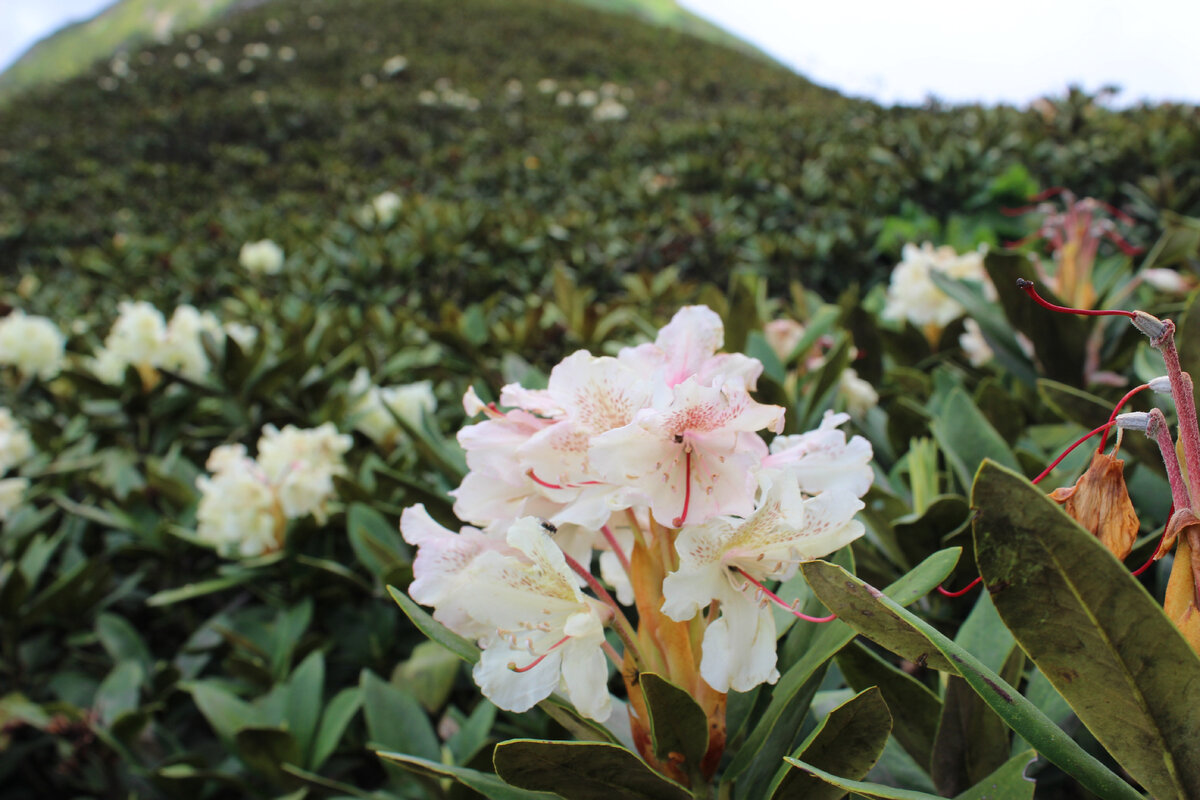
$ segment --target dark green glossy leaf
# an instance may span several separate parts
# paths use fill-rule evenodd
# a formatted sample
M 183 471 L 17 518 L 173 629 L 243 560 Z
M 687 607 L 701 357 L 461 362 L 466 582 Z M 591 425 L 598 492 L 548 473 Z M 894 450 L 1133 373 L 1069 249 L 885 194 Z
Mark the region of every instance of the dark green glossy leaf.
M 318 723 L 322 710 L 325 667 L 324 656 L 320 651 L 315 651 L 303 660 L 293 672 L 288 681 L 286 708 L 286 718 L 288 729 L 295 738 L 302 760 L 299 764 L 308 763 Z
M 247 765 L 277 782 L 282 782 L 284 774 L 281 769 L 284 764 L 296 764 L 302 759 L 300 748 L 294 737 L 287 730 L 267 727 L 248 727 L 238 730 L 235 738 L 238 755 Z
M 964 389 L 956 387 L 945 398 L 931 425 L 931 429 L 939 446 L 957 475 L 964 490 L 969 487 L 979 464 L 987 457 L 1014 469 L 1019 469 L 1018 461 L 1006 442 L 977 408 Z
M 698 767 L 708 747 L 708 722 L 704 712 L 688 693 L 655 673 L 641 673 L 638 677 L 650 718 L 651 731 L 655 747 L 655 755 L 665 761 L 672 752 L 682 755 L 688 764 Z
M 891 729 L 892 717 L 879 689 L 874 687 L 859 693 L 829 713 L 794 754 L 793 758 L 805 761 L 828 771 L 857 780 L 866 775 L 882 753 Z M 811 775 L 783 766 L 770 795 L 773 800 L 837 800 L 843 793 Z
M 510 785 L 496 775 L 467 768 L 445 764 L 397 752 L 377 751 L 377 755 L 388 762 L 396 764 L 416 774 L 439 779 L 448 777 L 470 788 L 491 800 L 549 800 L 560 796 L 548 792 L 534 791 Z
M 438 643 L 469 663 L 474 664 L 479 660 L 480 649 L 468 640 L 451 631 L 436 620 L 402 591 L 393 586 L 389 586 L 387 591 L 416 627 L 428 638 Z
M 610 800 L 617 797 L 629 800 L 691 800 L 692 795 L 685 788 L 655 772 L 632 752 L 615 744 L 518 739 L 499 743 L 495 749 L 493 757 L 497 774 L 508 784 L 535 791 L 553 791 L 567 800 Z
M 837 663 L 845 679 L 850 686 L 859 691 L 871 686 L 877 686 L 891 711 L 893 736 L 920 765 L 929 765 L 941 714 L 942 700 L 923 684 L 878 656 L 869 649 L 859 644 L 854 644 L 843 649 L 837 656 Z
M 1049 760 L 1076 778 L 1086 787 L 1106 800 L 1132 800 L 1139 795 L 1128 785 L 1080 747 L 1016 690 L 999 676 L 923 620 L 911 613 L 877 590 L 865 584 L 839 567 L 820 561 L 803 563 L 802 568 L 818 596 L 835 611 L 843 609 L 849 614 L 848 621 L 890 634 L 897 623 L 907 626 L 898 639 L 903 646 L 938 653 L 940 662 L 953 665 L 949 672 L 961 675 L 1004 721 Z M 918 647 L 918 639 L 922 635 L 926 641 L 924 647 Z M 872 619 L 877 615 L 887 620 L 878 624 Z
M 232 751 L 236 734 L 242 728 L 263 725 L 262 714 L 254 707 L 214 684 L 198 682 L 184 685 L 180 687 L 190 692 L 196 705 L 222 741 Z
M 348 725 L 362 707 L 362 691 L 356 687 L 349 687 L 336 694 L 325 707 L 314 739 L 309 763 L 312 769 L 320 769 L 324 762 L 336 749 Z
M 407 546 L 402 540 L 395 524 L 390 522 L 376 510 L 362 503 L 352 503 L 348 509 L 346 520 L 348 538 L 360 563 L 376 576 L 383 578 L 397 567 L 411 562 Z
M 975 528 L 979 565 L 999 613 L 1029 656 L 1103 745 L 1131 775 L 1159 798 L 1192 798 L 1200 785 L 1200 739 L 1196 735 L 1195 709 L 1200 707 L 1200 660 L 1154 600 L 1109 551 L 1024 478 L 989 462 L 981 466 L 973 492 L 973 504 L 981 510 Z
M 955 800 L 1031 800 L 1035 786 L 1033 781 L 1024 777 L 1024 770 L 1035 757 L 1034 751 L 1027 751 L 1012 758 L 994 773 L 982 780 L 978 785 L 958 796 Z M 786 760 L 798 769 L 842 791 L 874 800 L 939 800 L 939 796 L 917 791 L 896 788 L 846 779 L 829 773 L 798 760 L 790 758 Z
M 408 753 L 436 761 L 440 756 L 440 742 L 424 710 L 412 694 L 401 688 L 384 681 L 369 671 L 363 671 L 360 678 L 360 687 L 364 714 L 370 743 L 380 748 Z

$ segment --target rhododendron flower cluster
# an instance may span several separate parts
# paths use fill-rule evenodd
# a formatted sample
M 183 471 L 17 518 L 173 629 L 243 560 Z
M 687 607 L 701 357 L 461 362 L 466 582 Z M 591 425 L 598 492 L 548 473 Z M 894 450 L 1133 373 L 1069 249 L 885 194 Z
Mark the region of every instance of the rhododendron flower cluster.
M 418 547 L 410 593 L 450 629 L 477 640 L 484 650 L 474 674 L 485 695 L 502 708 L 523 711 L 560 688 L 582 714 L 603 721 L 611 712 L 605 656 L 619 668 L 627 683 L 635 742 L 655 764 L 635 676 L 646 669 L 658 672 L 691 693 L 708 715 L 713 735 L 706 763 L 714 769 L 724 745 L 724 694 L 776 680 L 776 632 L 766 583 L 795 576 L 800 562 L 830 554 L 864 533 L 855 516 L 873 479 L 871 445 L 838 429 L 850 417 L 828 413 L 817 431 L 764 439 L 783 430 L 784 410 L 751 397 L 763 365 L 745 355 L 720 353 L 725 333 L 719 316 L 704 306 L 680 310 L 653 342 L 623 349 L 614 358 L 578 351 L 553 368 L 545 389 L 503 386 L 498 405 L 482 402 L 472 388 L 463 401 L 469 415 L 485 417 L 459 432 L 469 471 L 455 492 L 455 514 L 470 525 L 456 532 L 443 528 L 419 505 L 406 510 L 400 524 L 405 539 Z M 623 642 L 623 654 L 605 642 L 603 628 L 610 625 Z M 636 629 L 624 612 L 630 603 L 639 609 Z M 600 578 L 590 570 L 599 552 Z
M 0 477 L 26 460 L 33 454 L 33 445 L 28 433 L 12 415 L 9 409 L 0 407 Z M 20 477 L 0 478 L 0 521 L 6 520 L 15 506 L 19 503 L 28 485 L 28 480 Z
M 350 421 L 356 429 L 378 444 L 389 448 L 404 434 L 398 418 L 413 426 L 421 425 L 423 415 L 433 413 L 436 407 L 436 401 L 430 381 L 423 381 L 411 384 L 382 387 L 373 384 L 366 369 L 359 369 L 348 387 L 348 391 L 354 400 L 349 412 Z
M 41 316 L 27 315 L 19 309 L 0 319 L 0 365 L 13 365 L 22 375 L 39 377 L 44 380 L 54 377 L 60 372 L 64 358 L 65 338 L 53 321 Z
M 339 434 L 331 422 L 314 429 L 300 429 L 290 425 L 281 429 L 267 425 L 258 442 L 258 458 L 251 458 L 243 444 L 223 445 L 213 450 L 206 464 L 212 475 L 199 477 L 196 484 L 202 495 L 197 512 L 197 536 L 228 556 L 256 556 L 279 549 L 284 543 L 287 521 L 312 515 L 320 525 L 326 520 L 328 503 L 335 495 L 334 476 L 347 474 L 342 457 L 352 444 L 351 436 Z
M 239 254 L 239 264 L 251 274 L 277 274 L 284 266 L 284 250 L 272 240 L 266 239 L 255 242 L 246 242 L 241 248 Z
M 904 246 L 901 261 L 892 272 L 883 319 L 908 321 L 921 330 L 932 340 L 952 321 L 963 315 L 964 309 L 959 303 L 946 294 L 933 282 L 932 273 L 937 272 L 949 278 L 972 281 L 982 284 L 985 295 L 990 301 L 996 298 L 995 290 L 984 268 L 983 249 L 962 254 L 947 246 L 935 247 L 927 242 L 919 247 L 911 243 Z
M 228 329 L 210 312 L 201 312 L 187 304 L 176 308 L 169 322 L 159 310 L 150 303 L 124 301 L 119 306 L 120 312 L 101 349 L 96 352 L 92 367 L 96 375 L 108 383 L 120 383 L 127 367 L 132 366 L 138 371 L 147 388 L 158 382 L 158 369 L 170 371 L 192 380 L 201 380 L 207 375 L 210 365 L 201 337 L 206 333 L 219 341 L 227 335 L 236 335 L 239 340 L 253 342 L 253 329 L 241 325 Z

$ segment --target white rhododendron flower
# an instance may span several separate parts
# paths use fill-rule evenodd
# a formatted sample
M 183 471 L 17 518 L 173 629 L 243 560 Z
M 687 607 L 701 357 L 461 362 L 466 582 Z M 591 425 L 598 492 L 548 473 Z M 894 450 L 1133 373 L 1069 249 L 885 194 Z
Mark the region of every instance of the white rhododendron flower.
M 55 323 L 44 317 L 28 315 L 18 309 L 0 319 L 0 365 L 11 365 L 24 375 L 36 376 L 44 380 L 54 377 L 60 372 L 64 360 L 65 338 Z
M 202 495 L 197 511 L 197 537 L 215 546 L 222 555 L 252 557 L 276 550 L 281 546 L 286 522 L 278 503 L 274 489 L 253 459 L 248 457 L 243 445 L 228 445 L 215 448 L 206 465 L 213 475 L 197 478 L 197 485 Z
M 412 384 L 380 387 L 373 384 L 366 369 L 360 368 L 356 373 L 348 388 L 349 393 L 357 399 L 349 409 L 349 418 L 355 428 L 377 443 L 386 446 L 391 446 L 404 432 L 397 420 L 398 417 L 413 426 L 421 426 L 424 415 L 433 413 L 437 407 L 431 381 L 423 381 Z
M 212 312 L 202 312 L 189 305 L 182 305 L 176 308 L 168 322 L 160 311 L 150 303 L 125 301 L 119 304 L 119 313 L 101 349 L 97 351 L 91 363 L 92 371 L 102 380 L 113 384 L 121 382 L 128 366 L 136 368 L 149 386 L 158 380 L 156 370 L 163 369 L 197 382 L 207 375 L 211 367 L 202 337 L 207 334 L 219 343 L 224 340 L 226 330 Z
M 938 272 L 949 278 L 982 283 L 986 298 L 994 301 L 996 294 L 984 268 L 982 249 L 962 254 L 947 246 L 935 248 L 928 241 L 919 247 L 911 243 L 904 246 L 901 261 L 892 272 L 883 318 L 889 320 L 907 320 L 919 328 L 940 330 L 964 313 L 963 307 L 940 289 L 933 281 L 930 274 Z
M 852 417 L 858 418 L 864 415 L 878 404 L 879 396 L 874 387 L 867 381 L 859 377 L 857 371 L 852 368 L 845 368 L 839 376 L 839 396 L 844 399 L 846 409 Z
M 284 514 L 289 518 L 296 518 L 312 514 L 320 525 L 324 523 L 326 502 L 335 495 L 333 477 L 347 473 L 342 457 L 354 443 L 350 435 L 340 434 L 332 423 L 326 423 L 314 429 L 301 429 L 289 424 L 281 430 L 272 425 L 265 426 L 258 444 L 257 462 L 270 483 L 275 489 Z
M 964 322 L 965 332 L 959 336 L 959 343 L 971 364 L 978 367 L 990 362 L 994 357 L 994 353 L 984 336 L 978 322 L 972 318 L 967 318 Z
M 0 522 L 6 521 L 15 509 L 21 503 L 29 485 L 29 479 L 19 477 L 13 478 L 0 479 Z
M 220 321 L 210 312 L 201 312 L 188 304 L 177 307 L 167 326 L 158 366 L 193 380 L 201 380 L 208 372 L 211 366 L 201 338 L 206 334 L 219 342 L 225 334 Z
M 594 120 L 602 122 L 615 121 L 621 121 L 628 117 L 628 108 L 621 102 L 612 98 L 605 98 L 597 105 L 592 109 L 592 116 Z
M 368 227 L 374 224 L 387 226 L 394 222 L 403 203 L 402 198 L 394 192 L 386 191 L 377 196 L 358 210 L 357 216 L 360 223 Z
M 281 247 L 272 240 L 265 239 L 255 242 L 248 242 L 242 245 L 239 254 L 239 262 L 242 267 L 252 274 L 276 274 L 282 270 L 284 263 L 284 253 Z
M 442 527 L 419 505 L 406 510 L 400 523 L 404 539 L 418 548 L 410 593 L 417 602 L 434 607 L 433 617 L 484 649 L 473 675 L 487 697 L 503 709 L 523 710 L 558 690 L 586 716 L 603 720 L 610 712 L 606 658 L 619 668 L 632 698 L 641 690 L 627 682 L 641 670 L 656 670 L 693 695 L 713 725 L 724 725 L 724 694 L 777 680 L 775 623 L 769 603 L 784 604 L 764 583 L 789 579 L 802 561 L 826 556 L 864 533 L 855 517 L 874 478 L 870 443 L 839 429 L 851 415 L 828 413 L 817 431 L 764 439 L 783 431 L 784 409 L 752 399 L 763 364 L 742 354 L 721 353 L 725 331 L 719 315 L 702 306 L 681 309 L 651 342 L 622 349 L 613 357 L 574 352 L 552 369 L 545 388 L 501 387 L 498 403 L 484 402 L 472 387 L 462 399 L 466 414 L 484 418 L 458 432 L 469 470 L 452 494 L 456 516 L 470 524 L 456 533 Z M 630 704 L 635 741 L 652 739 Z M 605 640 L 603 628 L 610 625 L 625 648 L 622 655 Z M 638 608 L 636 628 L 624 610 L 632 604 Z
M 787 364 L 790 358 L 804 336 L 805 327 L 795 320 L 783 318 L 770 321 L 763 328 L 764 338 L 782 364 Z
M 19 465 L 29 458 L 33 452 L 33 446 L 29 434 L 13 416 L 9 409 L 0 407 L 0 475 Z
M 213 450 L 205 466 L 213 475 L 197 478 L 197 485 L 202 495 L 197 514 L 197 536 L 215 545 L 221 553 L 231 556 L 254 556 L 279 549 L 283 544 L 287 520 L 312 515 L 320 525 L 325 521 L 328 503 L 335 495 L 334 476 L 347 474 L 342 455 L 351 447 L 351 437 L 339 434 L 330 422 L 313 429 L 300 429 L 290 425 L 281 430 L 271 425 L 265 427 L 258 443 L 258 458 L 251 458 L 243 445 L 222 445 Z
M 864 528 L 853 517 L 864 505 L 852 491 L 832 490 L 805 499 L 798 481 L 784 473 L 762 478 L 759 506 L 746 518 L 718 517 L 700 525 L 684 527 L 675 544 L 680 558 L 679 569 L 667 576 L 663 585 L 664 613 L 678 621 L 688 621 L 715 600 L 721 602 L 721 616 L 706 627 L 700 672 L 708 684 L 719 691 L 747 691 L 760 683 L 776 681 L 775 623 L 769 603 L 754 591 L 766 580 L 786 580 L 794 575 L 801 561 L 817 558 L 840 548 L 862 535 Z

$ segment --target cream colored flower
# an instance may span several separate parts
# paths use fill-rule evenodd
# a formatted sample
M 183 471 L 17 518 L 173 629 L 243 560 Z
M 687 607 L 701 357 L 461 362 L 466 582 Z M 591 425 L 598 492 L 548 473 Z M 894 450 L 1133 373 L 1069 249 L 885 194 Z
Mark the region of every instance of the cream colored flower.
M 0 479 L 0 522 L 6 521 L 16 507 L 20 504 L 29 485 L 29 481 L 25 478 L 17 478 Z
M 274 490 L 255 461 L 247 456 L 243 445 L 226 445 L 214 449 L 206 466 L 214 475 L 200 477 L 196 483 L 202 495 L 197 512 L 197 537 L 214 545 L 225 556 L 252 557 L 277 550 L 282 545 L 286 521 L 280 508 Z
M 56 325 L 48 318 L 26 314 L 18 309 L 0 320 L 0 365 L 13 365 L 24 375 L 35 375 L 44 380 L 54 377 L 61 369 L 64 357 L 65 338 Z
M 339 434 L 333 423 L 326 423 L 314 429 L 301 429 L 289 424 L 281 430 L 272 425 L 266 426 L 258 443 L 258 463 L 267 480 L 275 489 L 284 515 L 290 519 L 312 514 L 320 525 L 324 523 L 327 503 L 336 493 L 332 477 L 348 473 L 341 457 L 350 449 L 353 440 L 349 435 Z
M 281 247 L 271 240 L 265 239 L 255 242 L 246 242 L 242 247 L 239 254 L 239 264 L 252 274 L 277 274 L 284 266 L 284 253 Z
M 959 343 L 971 364 L 978 367 L 990 362 L 994 357 L 994 352 L 984 337 L 977 321 L 972 318 L 967 318 L 964 322 L 965 331 L 959 338 Z
M 0 475 L 24 462 L 33 452 L 33 445 L 28 433 L 14 417 L 9 409 L 0 407 Z
M 433 413 L 436 408 L 436 401 L 430 381 L 423 381 L 407 385 L 380 387 L 372 384 L 366 369 L 359 369 L 348 388 L 351 394 L 359 397 L 350 409 L 349 416 L 355 428 L 377 443 L 386 446 L 391 446 L 403 432 L 395 417 L 399 417 L 414 426 L 419 426 L 424 415 Z
M 984 268 L 983 249 L 962 254 L 947 246 L 935 248 L 927 242 L 920 247 L 912 244 L 904 245 L 902 261 L 895 267 L 891 277 L 883 318 L 889 320 L 907 320 L 917 327 L 936 333 L 965 312 L 963 307 L 940 289 L 933 281 L 931 274 L 937 272 L 949 278 L 983 283 L 985 295 L 990 299 L 995 299 L 995 292 Z

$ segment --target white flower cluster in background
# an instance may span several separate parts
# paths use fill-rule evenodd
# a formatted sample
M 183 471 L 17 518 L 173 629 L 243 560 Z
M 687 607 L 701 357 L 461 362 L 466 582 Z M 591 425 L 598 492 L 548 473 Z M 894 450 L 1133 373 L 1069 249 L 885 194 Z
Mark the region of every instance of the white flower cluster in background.
M 578 582 L 599 551 L 601 573 L 623 604 L 655 609 L 678 623 L 699 619 L 704 630 L 698 673 L 715 692 L 742 691 L 777 679 L 775 621 L 761 582 L 789 579 L 800 563 L 835 551 L 864 533 L 855 516 L 873 479 L 871 444 L 837 429 L 849 416 L 828 414 L 818 430 L 765 442 L 758 430 L 782 431 L 785 410 L 750 397 L 763 368 L 756 358 L 719 352 L 725 335 L 720 317 L 704 306 L 683 308 L 652 342 L 624 349 L 614 358 L 578 351 L 553 368 L 545 390 L 505 385 L 498 405 L 482 403 L 472 388 L 463 400 L 468 415 L 484 414 L 486 419 L 459 431 L 469 471 L 453 494 L 457 517 L 472 525 L 455 534 L 434 522 L 420 505 L 406 510 L 400 524 L 405 539 L 419 547 L 410 594 L 451 630 L 477 640 L 484 651 L 473 675 L 487 697 L 502 708 L 521 712 L 560 687 L 582 714 L 602 721 L 610 711 L 602 627 L 623 614 L 610 600 L 582 594 Z M 637 539 L 651 559 L 673 550 L 679 557 L 658 565 L 666 579 L 659 585 L 631 584 L 626 551 Z
M 253 242 L 243 243 L 239 253 L 239 264 L 251 274 L 275 274 L 281 271 L 284 265 L 284 250 L 270 238 Z
M 281 430 L 271 425 L 266 426 L 258 442 L 258 458 L 251 458 L 243 445 L 223 445 L 213 450 L 206 464 L 211 475 L 198 477 L 197 486 L 202 495 L 197 512 L 197 536 L 228 556 L 252 557 L 279 549 L 284 543 L 287 521 L 312 515 L 319 525 L 325 522 L 328 504 L 336 495 L 333 477 L 347 474 L 343 456 L 353 443 L 350 436 L 338 433 L 331 422 L 312 429 L 301 429 L 288 425 Z
M 444 77 L 436 80 L 432 89 L 421 90 L 417 96 L 418 103 L 427 106 L 437 106 L 472 112 L 478 111 L 481 106 L 481 101 L 464 89 L 456 89 L 450 79 Z
M 592 118 L 597 121 L 618 121 L 626 119 L 629 113 L 626 104 L 634 99 L 634 91 L 629 87 L 622 87 L 612 82 L 605 82 L 597 89 L 585 88 L 576 93 L 564 88 L 560 89 L 558 81 L 551 78 L 543 78 L 537 82 L 537 90 L 543 95 L 552 95 L 556 105 L 564 108 L 574 106 L 591 109 Z
M 203 344 L 203 335 L 207 334 L 220 343 L 228 335 L 244 347 L 252 345 L 257 336 L 256 328 L 236 323 L 224 327 L 212 312 L 201 312 L 187 304 L 176 307 L 169 322 L 155 306 L 143 301 L 119 303 L 119 316 L 92 362 L 93 372 L 103 381 L 113 384 L 122 382 L 127 366 L 135 367 L 149 386 L 157 381 L 156 371 L 161 369 L 178 374 L 190 380 L 201 380 L 209 373 L 210 363 Z
M 28 433 L 12 415 L 9 409 L 0 407 L 0 521 L 6 520 L 13 510 L 20 502 L 28 486 L 28 479 L 21 477 L 2 477 L 10 470 L 18 466 L 29 458 L 33 452 L 33 445 Z
M 54 377 L 61 371 L 64 358 L 65 338 L 55 323 L 48 318 L 26 314 L 20 310 L 15 310 L 0 320 L 0 365 L 14 366 L 23 376 L 36 376 L 44 380 Z
M 935 247 L 927 242 L 919 247 L 911 243 L 904 245 L 901 262 L 893 269 L 883 315 L 884 320 L 908 321 L 926 331 L 927 335 L 935 334 L 964 313 L 964 308 L 936 285 L 931 277 L 932 273 L 940 273 L 949 278 L 976 282 L 982 285 L 987 299 L 995 300 L 996 293 L 984 268 L 984 249 L 959 254 L 950 246 Z
M 373 384 L 366 369 L 360 368 L 349 385 L 348 392 L 355 399 L 349 410 L 349 419 L 355 429 L 361 432 L 373 441 L 385 447 L 392 447 L 404 433 L 396 417 L 415 427 L 421 426 L 423 415 L 434 413 L 436 407 L 436 401 L 430 381 L 423 381 L 411 384 L 382 387 Z
M 385 191 L 375 197 L 368 203 L 361 206 L 356 213 L 356 217 L 359 223 L 365 227 L 379 226 L 386 227 L 393 223 L 403 205 L 403 199 L 393 191 Z

